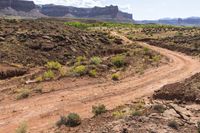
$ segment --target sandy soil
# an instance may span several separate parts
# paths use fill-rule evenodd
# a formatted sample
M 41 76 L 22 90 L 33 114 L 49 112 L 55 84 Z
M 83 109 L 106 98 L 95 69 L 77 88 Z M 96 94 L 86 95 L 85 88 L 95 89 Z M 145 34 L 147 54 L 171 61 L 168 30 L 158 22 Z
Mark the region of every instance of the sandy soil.
M 200 64 L 198 60 L 183 54 L 160 48 L 143 43 L 138 43 L 141 45 L 147 47 L 160 53 L 164 55 L 170 59 L 169 63 L 158 68 L 147 71 L 144 75 L 136 77 L 128 77 L 118 82 L 109 81 L 105 83 L 100 83 L 78 87 L 77 88 L 67 89 L 64 88 L 59 91 L 55 92 L 49 93 L 35 97 L 18 101 L 11 102 L 5 103 L 0 104 L 0 133 L 10 133 L 14 132 L 16 127 L 18 126 L 20 122 L 27 121 L 29 129 L 31 133 L 44 132 L 51 132 L 46 130 L 47 129 L 55 124 L 55 123 L 59 118 L 60 115 L 68 114 L 70 112 L 76 112 L 81 115 L 82 118 L 87 118 L 92 116 L 91 109 L 92 105 L 100 103 L 104 104 L 109 108 L 107 109 L 112 109 L 119 105 L 125 104 L 128 102 L 136 100 L 150 95 L 164 85 L 175 82 L 180 81 L 200 71 Z M 132 42 L 126 38 L 122 36 L 120 37 L 128 43 Z

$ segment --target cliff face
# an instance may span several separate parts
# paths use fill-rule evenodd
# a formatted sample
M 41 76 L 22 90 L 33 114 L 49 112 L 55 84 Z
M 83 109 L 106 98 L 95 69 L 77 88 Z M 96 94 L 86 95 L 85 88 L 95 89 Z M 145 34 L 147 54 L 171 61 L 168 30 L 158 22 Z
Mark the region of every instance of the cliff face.
M 17 11 L 23 11 L 27 12 L 32 10 L 36 8 L 36 6 L 33 1 L 29 1 L 17 0 L 1 0 L 0 3 L 0 9 L 8 8 L 9 7 Z
M 80 8 L 67 6 L 51 5 L 53 4 L 48 5 L 44 5 L 40 6 L 35 5 L 33 1 L 17 0 L 0 0 L 0 16 L 1 14 L 6 15 L 12 15 L 16 16 L 19 14 L 27 14 L 28 12 L 28 16 L 32 16 L 34 17 L 38 15 L 36 14 L 39 14 L 38 17 L 44 16 L 55 17 L 64 17 L 83 18 L 90 18 L 106 20 L 108 19 L 120 20 L 132 20 L 132 14 L 125 13 L 120 11 L 117 6 L 96 7 L 92 8 Z
M 132 14 L 125 13 L 120 11 L 119 10 L 117 6 L 97 7 L 91 8 L 83 8 L 69 7 L 65 6 L 49 5 L 43 5 L 41 9 L 41 13 L 48 16 L 56 17 L 71 16 L 81 18 L 100 18 L 111 19 L 119 17 L 121 18 L 128 19 L 132 19 Z

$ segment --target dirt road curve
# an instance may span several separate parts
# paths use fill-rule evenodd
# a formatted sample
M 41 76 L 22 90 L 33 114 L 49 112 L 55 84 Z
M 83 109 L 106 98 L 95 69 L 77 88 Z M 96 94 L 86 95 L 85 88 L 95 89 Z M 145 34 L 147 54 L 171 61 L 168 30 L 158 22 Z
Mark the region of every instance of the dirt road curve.
M 10 103 L 0 104 L 0 133 L 12 133 L 15 129 L 18 124 L 23 121 L 28 121 L 28 126 L 31 133 L 36 133 L 43 130 L 43 131 L 54 124 L 59 117 L 60 114 L 66 114 L 70 112 L 76 112 L 81 115 L 82 118 L 89 117 L 91 116 L 91 106 L 98 103 L 102 103 L 111 109 L 117 106 L 128 102 L 140 98 L 151 95 L 154 91 L 158 89 L 162 86 L 166 84 L 182 80 L 200 71 L 200 64 L 198 60 L 191 58 L 193 57 L 186 56 L 180 53 L 174 52 L 161 48 L 160 48 L 143 43 L 139 43 L 142 45 L 159 52 L 164 55 L 170 59 L 169 63 L 158 68 L 151 70 L 147 71 L 143 76 L 137 77 L 129 77 L 123 80 L 118 83 L 114 83 L 110 81 L 105 83 L 82 86 L 76 88 L 70 89 L 63 89 L 59 91 L 50 93 L 35 97 Z M 126 42 L 132 42 L 126 38 L 121 36 Z

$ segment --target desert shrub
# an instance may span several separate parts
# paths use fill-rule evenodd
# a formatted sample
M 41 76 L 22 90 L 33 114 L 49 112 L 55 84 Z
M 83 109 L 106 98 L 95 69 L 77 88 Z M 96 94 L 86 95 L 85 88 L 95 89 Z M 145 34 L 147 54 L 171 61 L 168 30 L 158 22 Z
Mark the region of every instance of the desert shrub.
M 62 77 L 66 76 L 67 72 L 65 68 L 63 67 L 59 69 L 59 72 Z
M 116 118 L 120 119 L 124 117 L 125 115 L 126 114 L 122 111 L 116 111 L 111 114 Z
M 45 80 L 52 79 L 56 76 L 55 75 L 54 72 L 51 70 L 46 71 L 43 75 L 43 77 Z
M 55 61 L 50 61 L 49 63 L 48 61 L 46 65 L 45 65 L 48 69 L 52 69 L 57 70 L 61 69 L 62 66 L 59 62 Z
M 114 73 L 113 75 L 112 73 L 112 80 L 116 81 L 119 80 L 120 75 L 118 73 Z
M 152 60 L 155 62 L 159 62 L 161 59 L 162 58 L 158 55 L 154 55 L 156 56 L 153 56 Z
M 86 57 L 82 56 L 78 56 L 76 59 L 77 63 L 80 63 L 86 60 Z
M 106 112 L 107 111 L 105 105 L 101 104 L 100 105 L 94 106 L 92 106 L 92 113 L 96 116 Z
M 200 133 L 200 121 L 197 122 L 197 127 L 198 133 Z
M 71 127 L 73 127 L 77 126 L 81 124 L 81 119 L 79 115 L 75 113 L 70 113 L 67 117 L 65 116 L 61 116 L 59 121 L 56 122 L 56 125 L 59 127 L 63 125 Z
M 95 70 L 90 70 L 89 72 L 89 76 L 94 77 L 98 76 L 97 75 L 97 71 Z
M 81 119 L 79 115 L 75 113 L 70 113 L 67 117 L 67 121 L 66 125 L 72 127 L 73 127 L 77 126 L 81 124 Z
M 149 48 L 145 47 L 144 46 L 144 51 L 145 53 L 149 52 Z
M 177 130 L 178 128 L 178 123 L 174 120 L 168 122 L 168 126 L 172 128 Z
M 97 65 L 99 65 L 102 61 L 100 57 L 95 57 L 97 56 L 91 58 L 91 63 Z
M 78 22 L 66 22 L 65 24 L 69 26 L 71 26 L 81 29 L 85 29 L 90 27 L 90 24 Z
M 87 66 L 81 65 L 79 66 L 78 66 L 74 68 L 73 69 L 73 73 L 78 76 L 81 76 L 87 73 L 87 71 L 86 67 Z
M 28 98 L 30 94 L 30 90 L 28 89 L 21 89 L 17 95 L 16 99 L 18 100 L 27 98 L 27 96 Z
M 135 109 L 132 113 L 132 116 L 141 116 L 142 115 L 142 111 L 136 110 Z
M 123 55 L 117 55 L 111 58 L 111 62 L 117 67 L 119 68 L 124 66 L 125 64 L 125 56 Z
M 43 77 L 41 76 L 37 76 L 39 77 L 35 78 L 36 82 L 42 82 L 43 81 Z
M 21 123 L 17 129 L 16 128 L 16 133 L 27 133 L 27 130 L 28 128 L 26 123 Z
M 159 104 L 155 105 L 153 107 L 154 110 L 160 112 L 158 113 L 163 113 L 165 111 L 165 107 L 163 105 Z

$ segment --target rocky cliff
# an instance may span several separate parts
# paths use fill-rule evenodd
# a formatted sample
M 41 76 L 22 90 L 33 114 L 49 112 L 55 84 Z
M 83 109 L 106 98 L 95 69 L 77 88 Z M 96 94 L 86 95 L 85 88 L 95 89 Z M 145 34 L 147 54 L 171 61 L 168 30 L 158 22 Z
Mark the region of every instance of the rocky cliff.
M 17 11 L 23 11 L 27 12 L 32 10 L 36 8 L 36 6 L 33 1 L 29 1 L 17 0 L 0 0 L 0 9 L 2 9 L 9 8 L 9 7 Z
M 119 6 L 108 6 L 104 7 L 84 8 L 80 8 L 68 6 L 52 5 L 53 4 L 39 6 L 35 5 L 33 1 L 17 0 L 0 0 L 0 15 L 4 15 L 23 16 L 24 16 L 25 13 L 25 17 L 27 16 L 32 17 L 36 17 L 38 14 L 38 17 L 45 17 L 43 16 L 50 17 L 64 17 L 83 18 L 90 18 L 106 20 L 108 19 L 121 20 L 123 21 L 132 20 L 132 14 L 124 13 L 126 12 L 121 12 L 118 7 Z
M 112 19 L 120 17 L 118 18 L 128 19 L 132 19 L 132 14 L 125 13 L 120 11 L 118 8 L 118 6 L 109 6 L 103 7 L 85 8 L 80 8 L 64 6 L 50 5 L 43 5 L 41 9 L 41 13 L 43 13 L 45 15 L 55 17 L 61 17 L 68 16 L 82 18 L 97 18 Z

